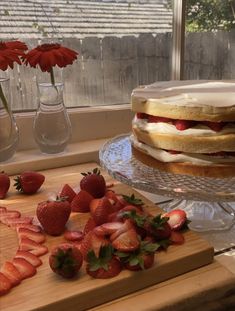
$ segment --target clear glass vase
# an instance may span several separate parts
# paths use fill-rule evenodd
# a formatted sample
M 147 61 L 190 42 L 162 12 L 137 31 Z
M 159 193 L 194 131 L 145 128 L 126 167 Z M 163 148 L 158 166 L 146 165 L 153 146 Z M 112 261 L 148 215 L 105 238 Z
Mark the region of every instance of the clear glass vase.
M 5 77 L 5 72 L 3 77 L 0 72 L 0 162 L 6 161 L 10 159 L 15 153 L 18 145 L 19 137 L 19 131 L 13 115 L 11 110 L 10 99 L 10 83 L 9 78 Z
M 64 84 L 62 82 L 53 84 L 45 82 L 37 82 L 38 92 L 38 108 L 35 115 L 33 128 L 35 140 L 42 153 L 51 154 L 59 153 L 64 151 L 70 139 L 71 135 L 71 125 L 69 117 L 66 108 L 64 104 L 63 95 Z

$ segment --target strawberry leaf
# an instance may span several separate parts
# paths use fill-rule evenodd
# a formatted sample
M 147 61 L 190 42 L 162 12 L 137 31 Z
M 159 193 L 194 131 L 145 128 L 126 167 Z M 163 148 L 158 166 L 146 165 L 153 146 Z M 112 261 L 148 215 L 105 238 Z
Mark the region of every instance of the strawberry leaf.
M 164 230 L 164 226 L 163 226 L 169 219 L 169 217 L 162 217 L 161 213 L 160 215 L 159 213 L 158 215 L 151 219 L 150 223 L 153 228 L 161 230 L 161 229 Z
M 126 211 L 121 213 L 121 216 L 127 218 L 133 219 L 138 227 L 143 227 L 146 219 L 148 217 L 144 216 L 138 215 L 135 210 L 131 210 L 133 211 Z
M 122 196 L 124 200 L 130 204 L 132 204 L 138 206 L 142 205 L 144 204 L 142 200 L 137 198 L 136 198 L 134 194 L 130 195 L 132 196 L 122 195 Z

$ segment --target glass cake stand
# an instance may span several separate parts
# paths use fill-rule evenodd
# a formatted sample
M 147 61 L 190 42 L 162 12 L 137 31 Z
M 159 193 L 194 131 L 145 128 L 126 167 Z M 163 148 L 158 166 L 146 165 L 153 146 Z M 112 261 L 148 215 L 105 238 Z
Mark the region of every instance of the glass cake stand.
M 114 178 L 137 189 L 143 190 L 152 193 L 175 198 L 164 208 L 165 212 L 176 208 L 185 209 L 188 218 L 192 221 L 189 225 L 190 229 L 197 231 L 211 231 L 226 230 L 231 228 L 235 222 L 235 210 L 232 206 L 235 201 L 235 177 L 222 179 L 218 178 L 199 177 L 187 175 L 175 174 L 162 171 L 148 166 L 136 159 L 132 153 L 131 144 L 129 135 L 122 135 L 109 140 L 102 148 L 99 154 L 101 166 Z

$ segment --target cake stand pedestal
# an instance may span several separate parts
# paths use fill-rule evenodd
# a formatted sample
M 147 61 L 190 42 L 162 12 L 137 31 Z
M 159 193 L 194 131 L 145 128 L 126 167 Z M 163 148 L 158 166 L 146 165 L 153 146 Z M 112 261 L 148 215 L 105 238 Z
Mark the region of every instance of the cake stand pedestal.
M 208 231 L 217 231 L 230 229 L 235 224 L 235 177 L 222 179 L 218 178 L 198 177 L 194 176 L 168 173 L 148 166 L 136 159 L 132 152 L 131 144 L 129 135 L 121 135 L 110 140 L 102 147 L 99 154 L 101 166 L 114 178 L 137 189 L 143 190 L 148 192 L 175 198 L 169 203 L 164 205 L 163 209 L 166 211 L 179 208 L 185 210 L 187 216 L 191 222 L 189 225 L 190 229 L 203 232 Z

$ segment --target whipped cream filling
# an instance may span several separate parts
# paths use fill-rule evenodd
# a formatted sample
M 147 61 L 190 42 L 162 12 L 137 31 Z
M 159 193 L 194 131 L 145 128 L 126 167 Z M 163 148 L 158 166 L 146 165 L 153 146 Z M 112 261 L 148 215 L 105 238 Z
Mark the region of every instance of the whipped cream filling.
M 229 123 L 224 126 L 221 131 L 214 131 L 206 126 L 202 124 L 198 124 L 191 128 L 182 131 L 177 129 L 173 124 L 164 122 L 148 123 L 147 119 L 138 119 L 135 115 L 135 117 L 132 122 L 132 126 L 134 127 L 134 126 L 141 130 L 149 132 L 153 132 L 163 134 L 169 134 L 187 136 L 187 135 L 194 136 L 216 136 L 228 134 L 235 134 L 235 124 Z
M 151 147 L 143 143 L 139 142 L 135 136 L 131 134 L 130 138 L 132 145 L 139 149 L 143 150 L 146 153 L 157 160 L 161 161 L 162 162 L 186 162 L 198 165 L 210 165 L 224 163 L 230 163 L 235 162 L 235 157 L 233 156 L 213 156 L 201 154 L 189 153 L 172 154 L 162 149 L 159 149 Z
M 221 108 L 231 107 L 235 107 L 235 80 L 220 80 L 215 81 L 205 80 L 190 80 L 188 81 L 169 81 L 157 82 L 143 87 L 139 87 L 133 90 L 132 95 L 133 98 L 139 98 L 151 101 L 152 99 L 156 102 L 158 101 L 162 104 L 175 105 L 179 106 L 204 107 L 209 106 Z

